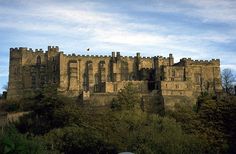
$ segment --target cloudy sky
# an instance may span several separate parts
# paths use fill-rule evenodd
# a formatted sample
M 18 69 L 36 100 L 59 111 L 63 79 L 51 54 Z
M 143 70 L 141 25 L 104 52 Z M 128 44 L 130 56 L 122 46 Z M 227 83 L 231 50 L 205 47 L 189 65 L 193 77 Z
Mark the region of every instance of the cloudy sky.
M 135 55 L 136 52 L 140 52 L 144 56 L 155 56 L 159 55 L 166 56 L 170 53 L 173 53 L 176 63 L 180 58 L 187 57 L 191 57 L 194 59 L 208 59 L 217 58 L 221 59 L 221 68 L 230 68 L 236 71 L 236 0 L 143 0 L 119 0 L 115 1 L 109 0 L 69 0 L 65 1 L 61 0 L 0 0 L 0 93 L 2 90 L 3 85 L 7 84 L 8 78 L 9 48 L 14 47 L 18 47 L 41 48 L 46 50 L 48 45 L 58 45 L 62 51 L 66 53 L 87 54 L 109 54 L 113 51 L 120 51 L 122 55 Z M 92 50 L 87 52 L 87 47 Z

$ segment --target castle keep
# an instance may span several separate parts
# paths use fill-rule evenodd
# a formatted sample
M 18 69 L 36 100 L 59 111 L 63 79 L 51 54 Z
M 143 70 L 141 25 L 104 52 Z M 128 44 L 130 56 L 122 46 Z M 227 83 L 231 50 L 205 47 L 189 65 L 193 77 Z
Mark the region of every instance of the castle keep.
M 213 59 L 209 61 L 197 60 L 193 60 L 189 58 L 183 58 L 178 63 L 174 63 L 174 58 L 172 54 L 167 57 L 158 56 L 152 57 L 141 57 L 139 53 L 132 57 L 123 56 L 118 52 L 112 52 L 111 56 L 77 55 L 67 55 L 62 52 L 60 52 L 59 47 L 49 46 L 48 51 L 27 49 L 28 48 L 10 48 L 9 86 L 7 99 L 17 99 L 32 96 L 36 90 L 41 88 L 46 84 L 55 84 L 61 94 L 72 97 L 77 97 L 82 94 L 84 100 L 93 98 L 94 97 L 100 98 L 105 97 L 109 98 L 114 95 L 128 83 L 133 83 L 139 90 L 145 101 L 145 97 L 152 96 L 162 97 L 165 103 L 169 105 L 173 105 L 173 100 L 177 101 L 178 100 L 182 102 L 183 98 L 190 99 L 194 99 L 202 92 L 211 92 L 213 93 L 221 91 L 220 64 L 220 59 Z

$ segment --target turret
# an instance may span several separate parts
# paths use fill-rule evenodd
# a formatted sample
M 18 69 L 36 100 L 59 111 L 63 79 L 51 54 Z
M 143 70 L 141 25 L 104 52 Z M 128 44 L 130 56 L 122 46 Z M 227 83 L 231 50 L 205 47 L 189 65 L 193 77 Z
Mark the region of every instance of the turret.
M 116 54 L 117 58 L 117 60 L 120 60 L 121 54 L 120 56 L 120 52 L 117 52 L 117 56 Z
M 136 54 L 137 59 L 138 58 L 140 58 L 140 53 L 138 51 Z
M 48 46 L 48 52 L 52 51 L 57 52 L 59 52 L 59 47 L 57 46 L 53 47 L 55 46 Z
M 12 49 L 14 48 L 10 48 L 10 58 L 9 75 L 8 92 L 7 99 L 19 99 L 22 95 L 22 61 L 22 51 L 27 50 L 27 48 L 24 48 L 20 47 L 22 48 L 17 49 L 19 48 Z
M 114 62 L 115 62 L 115 52 L 112 52 L 112 56 L 111 61 Z
M 172 66 L 174 63 L 174 59 L 172 54 L 170 53 L 168 58 L 169 60 L 169 66 Z
M 112 52 L 112 58 L 115 58 L 115 52 Z

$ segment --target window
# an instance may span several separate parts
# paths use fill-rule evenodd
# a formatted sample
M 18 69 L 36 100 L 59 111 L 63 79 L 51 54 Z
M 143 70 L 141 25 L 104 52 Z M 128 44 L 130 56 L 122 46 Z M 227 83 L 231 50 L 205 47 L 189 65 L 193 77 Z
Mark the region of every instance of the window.
M 35 88 L 36 86 L 36 77 L 34 76 L 32 76 L 31 81 L 32 88 Z
M 195 74 L 195 81 L 197 84 L 201 84 L 202 79 L 201 78 L 201 74 Z
M 95 77 L 95 84 L 98 84 L 99 82 L 99 76 L 96 72 Z
M 53 72 L 56 72 L 56 65 L 53 65 Z
M 39 56 L 37 56 L 36 64 L 39 65 L 41 65 L 41 57 Z
M 42 86 L 47 83 L 47 77 L 45 76 L 41 76 L 41 86 Z
M 93 70 L 93 65 L 92 61 L 88 61 L 87 64 L 88 71 L 89 70 Z
M 83 77 L 83 87 L 85 91 L 88 90 L 88 78 L 86 74 L 84 74 Z
M 172 76 L 175 77 L 175 70 L 172 70 Z
M 16 76 L 19 72 L 19 70 L 17 66 L 14 68 L 14 74 L 16 74 Z
M 53 83 L 56 83 L 56 77 L 53 77 Z
M 105 61 L 100 61 L 100 68 L 106 67 L 103 65 L 105 65 Z
M 117 90 L 117 84 L 112 85 L 114 86 L 113 89 L 114 92 L 118 91 Z
M 129 80 L 134 80 L 134 74 L 132 73 L 130 73 L 129 78 Z
M 177 83 L 176 85 L 176 89 L 179 89 L 179 85 Z

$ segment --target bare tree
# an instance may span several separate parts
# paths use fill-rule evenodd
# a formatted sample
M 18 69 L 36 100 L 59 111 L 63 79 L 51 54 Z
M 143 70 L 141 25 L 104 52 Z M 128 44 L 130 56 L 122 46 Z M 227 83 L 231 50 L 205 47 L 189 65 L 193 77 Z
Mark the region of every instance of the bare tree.
M 4 86 L 3 84 L 2 90 L 3 88 L 6 92 L 8 89 L 8 85 L 6 84 Z
M 231 69 L 227 68 L 228 69 L 224 69 L 222 72 L 222 84 L 224 89 L 226 93 L 231 94 L 233 94 L 234 88 L 233 83 L 235 80 L 235 78 L 233 74 Z

